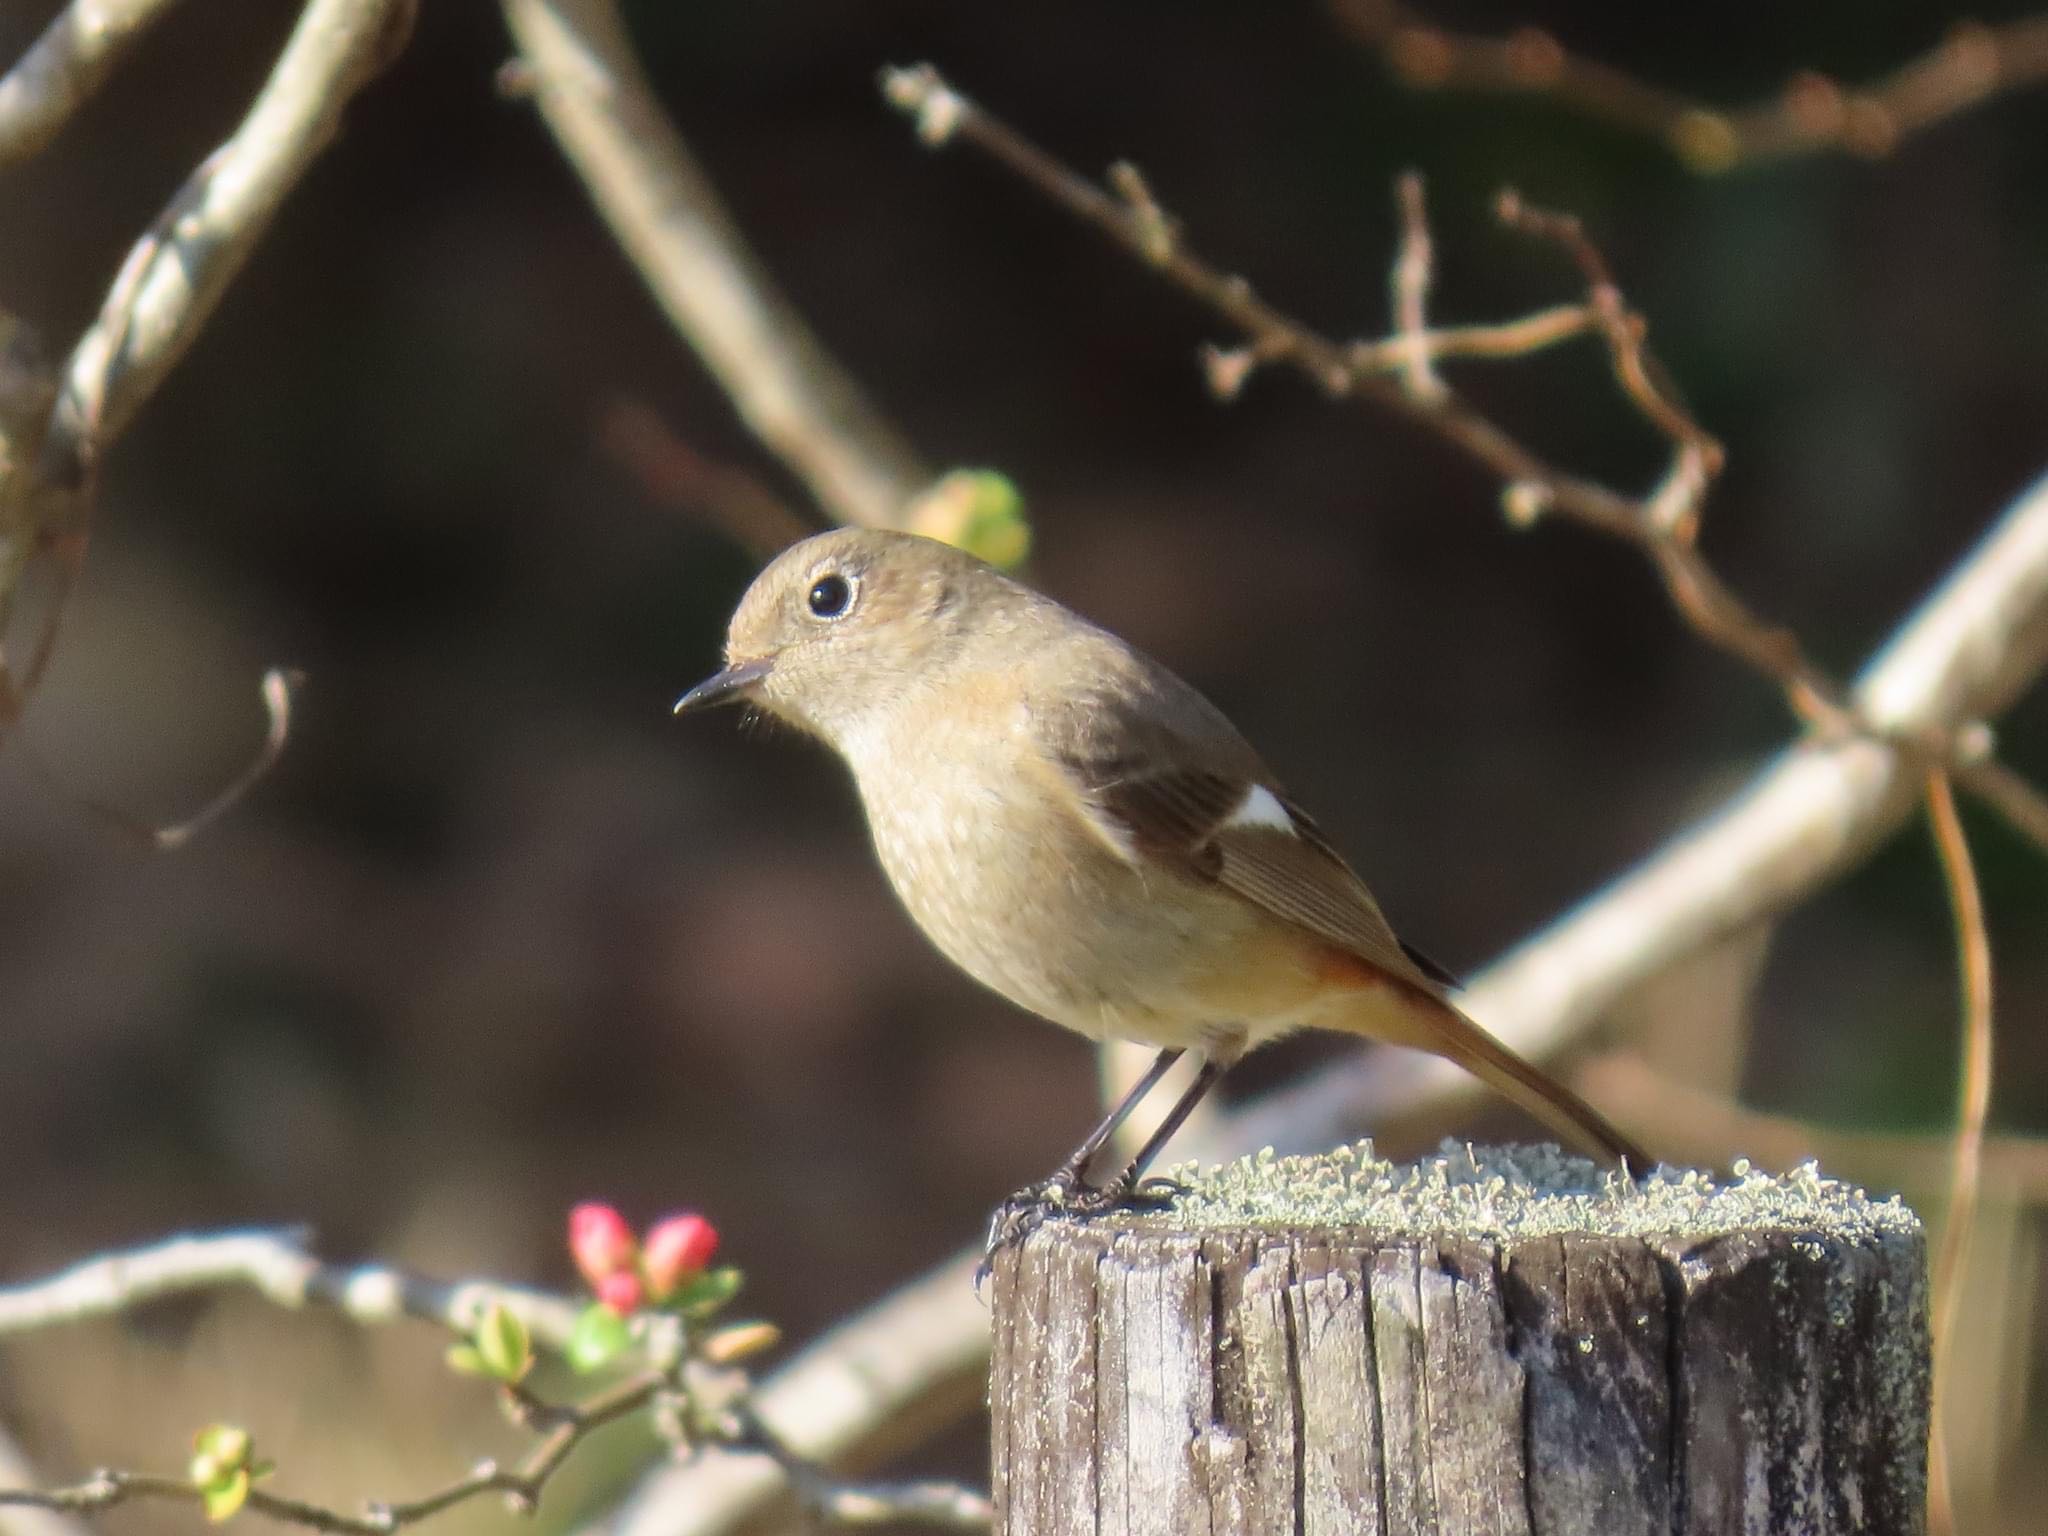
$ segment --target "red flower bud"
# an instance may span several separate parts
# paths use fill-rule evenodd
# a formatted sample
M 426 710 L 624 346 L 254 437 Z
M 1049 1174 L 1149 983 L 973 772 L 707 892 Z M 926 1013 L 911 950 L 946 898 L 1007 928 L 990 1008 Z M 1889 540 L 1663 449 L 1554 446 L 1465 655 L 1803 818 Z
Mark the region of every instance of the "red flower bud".
M 688 1212 L 668 1216 L 655 1224 L 646 1234 L 643 1250 L 643 1269 L 652 1293 L 657 1300 L 663 1300 L 707 1267 L 717 1248 L 719 1239 L 716 1229 L 700 1214 Z
M 569 1215 L 569 1249 L 578 1269 L 588 1282 L 597 1287 L 608 1276 L 631 1268 L 638 1250 L 634 1235 L 621 1215 L 611 1206 L 597 1202 L 586 1202 L 576 1206 Z
M 629 1316 L 640 1308 L 645 1298 L 644 1288 L 640 1277 L 631 1270 L 619 1270 L 600 1278 L 595 1287 L 598 1300 L 620 1316 Z

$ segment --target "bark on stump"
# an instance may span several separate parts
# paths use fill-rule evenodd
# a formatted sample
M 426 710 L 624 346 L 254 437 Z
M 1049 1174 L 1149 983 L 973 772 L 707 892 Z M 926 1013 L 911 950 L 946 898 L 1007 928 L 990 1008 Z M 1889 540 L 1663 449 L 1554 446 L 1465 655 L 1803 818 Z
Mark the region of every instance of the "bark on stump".
M 1358 1533 L 1464 1536 L 1807 1536 L 1812 1533 L 1902 1536 L 1923 1531 L 1929 1390 L 1924 1238 L 1912 1212 L 1804 1170 L 1776 1179 L 1739 1166 L 1731 1182 L 1666 1170 L 1636 1188 L 1552 1149 L 1460 1150 L 1414 1165 L 1386 1165 L 1361 1148 L 1312 1159 L 1254 1159 L 1200 1177 L 1170 1212 L 1086 1222 L 1053 1221 L 998 1259 L 994 1272 L 993 1483 L 999 1533 Z

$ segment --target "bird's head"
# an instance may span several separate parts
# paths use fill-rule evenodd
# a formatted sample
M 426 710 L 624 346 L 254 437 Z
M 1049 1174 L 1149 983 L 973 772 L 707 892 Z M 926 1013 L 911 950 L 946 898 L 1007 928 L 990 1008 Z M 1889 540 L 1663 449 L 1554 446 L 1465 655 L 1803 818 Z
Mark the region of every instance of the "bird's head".
M 980 638 L 1001 645 L 1032 596 L 979 559 L 943 542 L 910 534 L 866 529 L 840 529 L 805 539 L 781 553 L 757 576 L 740 601 L 728 628 L 725 668 L 682 696 L 677 713 L 744 701 L 842 748 L 854 730 L 943 677 Z

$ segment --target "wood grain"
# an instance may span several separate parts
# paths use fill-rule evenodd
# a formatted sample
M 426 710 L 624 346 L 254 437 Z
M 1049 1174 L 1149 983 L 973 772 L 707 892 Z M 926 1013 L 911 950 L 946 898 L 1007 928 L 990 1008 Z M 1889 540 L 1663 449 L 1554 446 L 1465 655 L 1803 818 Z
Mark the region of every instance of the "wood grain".
M 1683 1225 L 1659 1236 L 1638 1212 L 1632 1230 L 1405 1229 L 1400 1225 L 1174 1225 L 1172 1216 L 1090 1223 L 1051 1222 L 997 1260 L 992 1401 L 998 1529 L 1016 1536 L 1219 1533 L 1386 1536 L 1729 1536 L 1916 1536 L 1923 1528 L 1927 1396 L 1924 1248 L 1915 1226 L 1776 1222 L 1718 1232 Z

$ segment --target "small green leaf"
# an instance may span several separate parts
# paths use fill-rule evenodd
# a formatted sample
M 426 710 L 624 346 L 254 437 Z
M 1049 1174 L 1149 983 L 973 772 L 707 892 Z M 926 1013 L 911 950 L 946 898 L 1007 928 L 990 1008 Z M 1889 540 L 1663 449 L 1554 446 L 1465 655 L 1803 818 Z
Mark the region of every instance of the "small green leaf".
M 488 1374 L 487 1368 L 479 1351 L 472 1343 L 461 1342 L 449 1347 L 444 1356 L 445 1361 L 451 1370 L 463 1375 L 480 1376 Z
M 1031 534 L 1023 496 L 1013 481 L 998 471 L 987 469 L 957 469 L 948 473 L 912 503 L 906 525 L 912 531 L 952 543 L 998 567 L 1008 569 L 1020 565 L 1030 550 Z
M 580 1314 L 572 1330 L 564 1351 L 574 1370 L 586 1373 L 601 1369 L 627 1347 L 631 1338 L 630 1327 L 624 1318 L 603 1303 L 593 1303 Z
M 517 1315 L 500 1303 L 493 1303 L 486 1311 L 473 1336 L 472 1342 L 484 1373 L 496 1380 L 515 1384 L 527 1374 L 533 1362 L 528 1330 Z
M 247 1430 L 223 1422 L 205 1426 L 195 1434 L 193 1443 L 196 1457 L 209 1458 L 223 1468 L 238 1468 L 249 1458 L 253 1440 Z
M 239 1468 L 229 1477 L 204 1487 L 201 1493 L 207 1520 L 216 1524 L 224 1522 L 241 1510 L 247 1499 L 252 1485 L 249 1470 Z
M 671 1298 L 667 1306 L 686 1317 L 698 1319 L 710 1316 L 728 1304 L 741 1290 L 744 1280 L 743 1272 L 728 1265 L 709 1270 L 694 1278 Z

